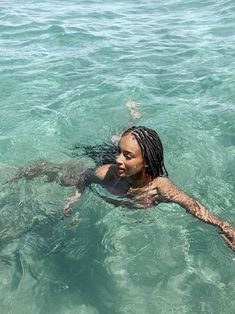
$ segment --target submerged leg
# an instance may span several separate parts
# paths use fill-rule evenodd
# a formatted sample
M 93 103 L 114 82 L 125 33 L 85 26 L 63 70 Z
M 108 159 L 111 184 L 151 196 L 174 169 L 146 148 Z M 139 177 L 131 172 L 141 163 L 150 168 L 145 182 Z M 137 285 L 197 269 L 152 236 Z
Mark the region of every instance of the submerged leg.
M 84 163 L 78 162 L 77 163 L 68 161 L 69 162 L 57 163 L 50 162 L 40 161 L 42 162 L 37 162 L 27 166 L 18 169 L 15 175 L 5 183 L 16 181 L 23 178 L 27 180 L 33 180 L 34 178 L 43 176 L 46 177 L 47 181 L 50 182 L 56 181 L 65 186 L 76 186 L 82 173 L 88 168 Z
M 135 120 L 141 118 L 142 114 L 140 113 L 138 104 L 136 102 L 132 101 L 129 101 L 124 105 L 128 108 L 132 119 Z
M 128 101 L 125 105 L 128 109 L 130 114 L 130 118 L 128 123 L 128 127 L 133 126 L 133 124 L 136 122 L 134 121 L 142 117 L 142 115 L 139 110 L 139 107 L 137 103 L 133 101 Z M 112 143 L 116 145 L 117 145 L 121 137 L 120 133 L 119 135 L 113 135 L 111 139 Z

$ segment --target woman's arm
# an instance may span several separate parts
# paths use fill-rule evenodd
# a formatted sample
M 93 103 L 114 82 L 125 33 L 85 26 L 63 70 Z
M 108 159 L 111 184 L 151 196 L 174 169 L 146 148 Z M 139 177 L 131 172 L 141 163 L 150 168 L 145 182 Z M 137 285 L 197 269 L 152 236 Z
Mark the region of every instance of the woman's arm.
M 71 208 L 72 204 L 73 205 L 80 200 L 81 195 L 85 189 L 86 186 L 90 184 L 87 183 L 86 177 L 87 175 L 85 174 L 91 170 L 88 170 L 84 172 L 85 173 L 79 176 L 78 177 L 76 185 L 76 190 L 75 195 L 72 196 L 68 198 L 66 203 L 63 208 L 63 214 L 66 215 L 70 214 L 72 209 Z
M 63 209 L 63 214 L 67 215 L 71 213 L 71 206 L 73 205 L 80 200 L 81 195 L 87 186 L 88 186 L 92 183 L 101 183 L 104 179 L 111 165 L 104 165 L 99 167 L 95 170 L 88 169 L 81 175 L 79 177 L 77 181 L 75 195 L 72 196 L 68 198 L 66 203 Z
M 235 229 L 227 222 L 221 219 L 214 215 L 210 214 L 208 210 L 201 204 L 196 200 L 188 195 L 173 184 L 168 178 L 164 177 L 157 177 L 157 189 L 159 197 L 162 201 L 167 202 L 171 202 L 179 204 L 181 207 L 185 208 L 187 212 L 188 212 L 197 218 L 205 222 L 206 223 L 211 224 L 219 228 L 222 232 L 222 237 L 231 248 L 235 251 Z
M 76 194 L 68 198 L 66 203 L 63 209 L 63 213 L 64 215 L 68 215 L 71 211 L 71 206 L 80 200 L 81 194 L 81 193 L 77 188 L 75 193 Z

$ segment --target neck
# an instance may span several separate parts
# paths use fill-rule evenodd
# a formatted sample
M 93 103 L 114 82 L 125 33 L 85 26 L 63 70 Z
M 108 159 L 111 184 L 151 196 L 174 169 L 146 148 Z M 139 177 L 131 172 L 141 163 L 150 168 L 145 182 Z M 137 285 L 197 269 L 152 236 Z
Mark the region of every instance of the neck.
M 130 186 L 133 188 L 139 188 L 143 187 L 147 185 L 152 181 L 152 177 L 146 174 L 146 172 L 142 173 L 141 173 L 131 177 L 130 180 Z

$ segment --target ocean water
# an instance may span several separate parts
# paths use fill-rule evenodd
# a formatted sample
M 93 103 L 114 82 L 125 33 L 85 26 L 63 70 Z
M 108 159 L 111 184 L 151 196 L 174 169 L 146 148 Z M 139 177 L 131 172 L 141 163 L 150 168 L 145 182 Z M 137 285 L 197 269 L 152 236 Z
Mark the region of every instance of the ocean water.
M 91 190 L 86 190 L 78 204 L 74 206 L 72 215 L 61 221 L 61 211 L 68 197 L 74 194 L 74 189 L 61 186 L 55 182 L 49 182 L 43 177 L 4 184 L 20 167 L 42 160 L 54 162 L 76 162 L 80 159 L 78 146 L 103 144 L 133 123 L 150 127 L 158 131 L 164 143 L 166 166 L 171 177 L 177 185 L 206 205 L 212 213 L 235 223 L 235 112 L 234 108 L 235 90 L 235 4 L 234 0 L 168 0 L 164 1 L 144 0 L 101 1 L 97 0 L 46 0 L 0 1 L 0 184 L 0 313 L 35 314 L 136 314 L 215 313 L 232 314 L 235 310 L 235 254 L 223 242 L 216 229 L 197 220 L 177 205 L 164 204 L 145 210 L 133 210 L 108 204 Z M 127 101 L 137 103 L 142 117 L 134 122 L 126 105 Z M 84 155 L 83 162 L 95 166 L 91 159 Z

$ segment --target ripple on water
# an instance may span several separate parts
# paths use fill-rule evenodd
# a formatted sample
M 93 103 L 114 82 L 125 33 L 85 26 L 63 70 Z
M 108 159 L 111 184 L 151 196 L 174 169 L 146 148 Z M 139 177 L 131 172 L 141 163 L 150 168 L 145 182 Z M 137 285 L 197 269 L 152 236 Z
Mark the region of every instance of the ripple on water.
M 172 178 L 188 192 L 207 204 L 213 213 L 232 221 L 234 202 L 234 149 L 233 107 L 234 103 L 234 2 L 229 0 L 207 1 L 120 1 L 68 1 L 28 1 L 24 3 L 3 0 L 0 5 L 1 17 L 0 35 L 1 53 L 0 63 L 1 165 L 0 183 L 16 172 L 9 165 L 22 165 L 31 160 L 45 159 L 62 161 L 80 155 L 72 149 L 84 143 L 95 144 L 110 140 L 112 136 L 121 132 L 131 122 L 124 104 L 129 100 L 139 103 L 142 116 L 138 123 L 158 129 L 164 141 L 167 168 Z M 70 218 L 61 222 L 59 214 L 67 196 L 75 192 L 40 178 L 29 182 L 22 180 L 18 183 L 1 186 L 0 197 L 1 212 L 0 229 L 1 242 L 0 263 L 0 312 L 25 313 L 153 313 L 234 313 L 234 254 L 220 238 L 216 229 L 186 214 L 177 206 L 166 204 L 144 211 L 134 211 L 112 206 L 90 192 L 86 193 Z

